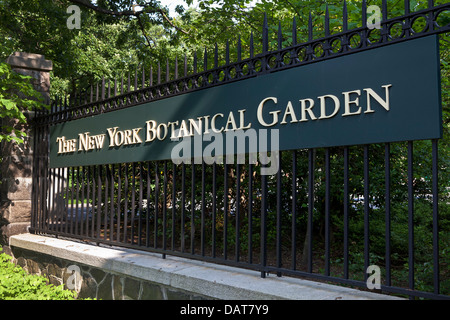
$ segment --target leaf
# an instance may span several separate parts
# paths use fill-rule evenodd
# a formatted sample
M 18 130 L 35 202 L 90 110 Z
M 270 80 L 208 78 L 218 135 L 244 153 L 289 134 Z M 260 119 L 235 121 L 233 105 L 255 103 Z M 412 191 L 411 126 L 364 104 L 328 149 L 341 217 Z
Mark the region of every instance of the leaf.
M 12 100 L 5 99 L 1 99 L 0 102 L 0 104 L 4 106 L 7 110 L 11 110 L 15 108 L 16 108 L 16 104 L 11 101 Z

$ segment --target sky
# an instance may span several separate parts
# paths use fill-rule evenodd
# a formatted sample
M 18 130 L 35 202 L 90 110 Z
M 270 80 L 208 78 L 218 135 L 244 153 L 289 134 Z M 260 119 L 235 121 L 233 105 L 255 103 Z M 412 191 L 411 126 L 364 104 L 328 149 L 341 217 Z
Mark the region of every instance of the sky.
M 175 9 L 177 5 L 181 5 L 186 8 L 188 7 L 185 2 L 184 0 L 160 0 L 161 4 L 164 6 L 168 6 L 170 11 L 170 16 L 176 16 L 176 14 Z M 197 4 L 197 1 L 195 0 L 193 2 L 193 6 L 194 8 Z
M 169 7 L 171 17 L 172 16 L 176 16 L 176 14 L 175 9 L 177 5 L 181 5 L 185 7 L 186 8 L 188 7 L 185 2 L 184 0 L 160 0 L 161 4 Z M 198 1 L 197 0 L 193 0 L 193 5 L 191 6 L 196 7 L 198 3 Z M 258 0 L 254 0 L 249 4 L 251 5 L 255 2 L 259 1 Z

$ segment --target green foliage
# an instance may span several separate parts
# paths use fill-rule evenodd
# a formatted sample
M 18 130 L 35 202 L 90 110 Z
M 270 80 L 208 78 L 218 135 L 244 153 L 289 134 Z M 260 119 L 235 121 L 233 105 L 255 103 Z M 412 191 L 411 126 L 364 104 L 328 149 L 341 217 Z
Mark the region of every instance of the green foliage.
M 5 63 L 0 63 L 0 118 L 14 119 L 23 124 L 27 122 L 26 118 L 23 112 L 25 110 L 38 110 L 44 107 L 42 95 L 34 89 L 30 81 L 31 77 L 21 75 L 11 70 L 11 66 Z M 0 128 L 0 142 L 3 140 L 10 141 L 14 141 L 18 143 L 23 143 L 23 137 L 27 134 L 5 121 L 4 121 Z
M 42 276 L 27 274 L 21 267 L 16 265 L 11 262 L 12 257 L 4 253 L 0 253 L 0 300 L 76 300 L 76 292 L 64 289 L 64 285 L 56 286 L 48 284 L 48 279 Z

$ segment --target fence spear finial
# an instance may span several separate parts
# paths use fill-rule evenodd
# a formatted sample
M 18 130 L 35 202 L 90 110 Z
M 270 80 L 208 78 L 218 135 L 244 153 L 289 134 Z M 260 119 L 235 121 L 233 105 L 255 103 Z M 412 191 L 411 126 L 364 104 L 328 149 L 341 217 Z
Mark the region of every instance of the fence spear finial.
M 264 14 L 263 32 L 263 52 L 264 53 L 269 51 L 268 44 L 268 26 L 267 13 Z
M 282 34 L 281 27 L 281 23 L 279 20 L 278 31 L 278 35 L 277 39 L 278 45 L 278 50 L 281 50 L 282 48 Z
M 250 49 L 249 47 L 250 53 L 250 58 L 253 58 L 254 56 L 254 41 L 253 32 L 251 32 L 250 39 Z
M 346 1 L 344 1 L 343 10 L 343 30 L 344 32 L 348 30 L 348 17 L 347 6 Z
M 313 29 L 312 22 L 312 14 L 310 10 L 309 14 L 308 27 L 308 41 L 312 41 L 313 39 L 313 31 L 312 27 Z
M 362 25 L 364 28 L 367 27 L 367 4 L 366 0 L 363 0 L 362 5 Z
M 297 43 L 297 30 L 296 19 L 294 16 L 293 20 L 292 29 L 292 45 L 296 45 Z
M 387 2 L 388 1 L 384 0 L 382 2 L 382 20 L 385 21 L 389 18 L 388 17 Z

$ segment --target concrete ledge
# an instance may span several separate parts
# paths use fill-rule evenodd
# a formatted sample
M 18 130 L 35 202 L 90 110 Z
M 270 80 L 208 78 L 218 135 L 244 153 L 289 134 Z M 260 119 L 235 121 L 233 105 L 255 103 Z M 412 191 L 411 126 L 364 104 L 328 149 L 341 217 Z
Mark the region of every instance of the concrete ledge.
M 210 297 L 214 299 L 229 300 L 271 300 L 275 299 L 314 300 L 393 300 L 398 298 L 389 296 L 305 280 L 288 277 L 268 277 L 264 279 L 260 278 L 259 272 L 170 256 L 165 259 L 161 259 L 161 255 L 123 248 L 102 247 L 71 241 L 29 234 L 22 234 L 10 237 L 10 246 L 29 250 L 102 269 L 113 273 L 122 274 Z

